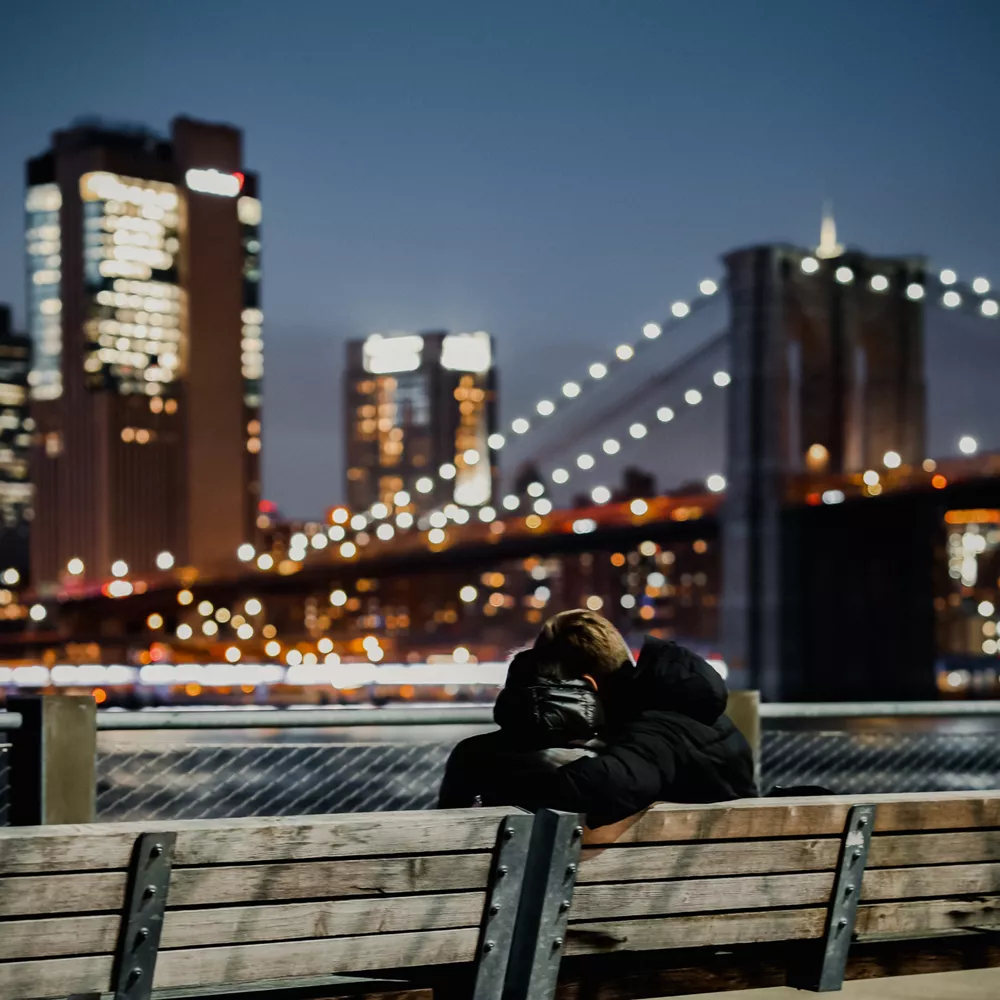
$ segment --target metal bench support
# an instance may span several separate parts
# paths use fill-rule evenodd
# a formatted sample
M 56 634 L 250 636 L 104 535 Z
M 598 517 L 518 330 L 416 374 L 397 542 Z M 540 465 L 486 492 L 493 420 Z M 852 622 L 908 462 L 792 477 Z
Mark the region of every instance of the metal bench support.
M 142 834 L 138 839 L 133 853 L 123 916 L 112 979 L 115 1000 L 150 1000 L 169 884 L 176 834 L 170 833 Z
M 505 816 L 500 828 L 487 890 L 487 897 L 478 945 L 473 1000 L 500 1000 L 507 971 L 519 901 L 521 895 L 534 818 L 530 813 Z
M 555 992 L 570 907 L 576 879 L 583 834 L 582 820 L 578 815 L 545 809 L 536 814 L 504 994 L 504 1000 L 549 1000 Z
M 856 805 L 850 809 L 838 869 L 831 896 L 824 940 L 824 950 L 817 988 L 817 992 L 838 991 L 842 988 L 849 950 L 854 930 L 863 877 L 875 819 L 875 805 Z

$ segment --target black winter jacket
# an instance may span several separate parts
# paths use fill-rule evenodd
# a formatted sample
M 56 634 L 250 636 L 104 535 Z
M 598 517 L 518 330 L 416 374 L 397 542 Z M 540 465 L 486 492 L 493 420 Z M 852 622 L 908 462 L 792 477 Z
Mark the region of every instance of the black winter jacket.
M 548 807 L 586 814 L 591 828 L 617 822 L 658 801 L 700 803 L 756 796 L 751 749 L 725 713 L 727 688 L 719 674 L 698 655 L 672 642 L 647 638 L 635 667 L 624 667 L 612 678 L 612 688 L 604 695 L 608 711 L 607 749 L 598 755 L 572 761 L 559 769 L 528 773 L 513 767 L 491 774 L 491 802 L 533 808 Z
M 439 808 L 464 808 L 475 804 L 490 805 L 512 804 L 507 775 L 517 774 L 530 783 L 540 781 L 542 776 L 554 774 L 562 765 L 594 754 L 600 746 L 597 736 L 604 724 L 603 708 L 590 685 L 580 680 L 557 681 L 533 678 L 526 682 L 509 675 L 507 685 L 500 694 L 494 709 L 494 719 L 501 730 L 471 737 L 458 744 L 450 756 L 439 795 Z

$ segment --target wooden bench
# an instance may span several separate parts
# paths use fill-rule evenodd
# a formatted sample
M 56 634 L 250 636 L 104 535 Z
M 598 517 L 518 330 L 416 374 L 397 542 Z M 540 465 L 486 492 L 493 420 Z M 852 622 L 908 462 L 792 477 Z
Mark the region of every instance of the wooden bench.
M 248 987 L 297 988 L 296 996 L 394 992 L 434 981 L 434 970 L 448 969 L 438 983 L 453 983 L 462 996 L 500 1000 L 533 817 L 515 810 L 476 809 L 453 812 L 381 813 L 315 817 L 13 828 L 0 830 L 0 1000 L 108 993 L 124 998 L 154 995 L 192 995 L 192 991 L 242 994 Z
M 757 800 L 707 806 L 659 805 L 621 825 L 585 833 L 578 816 L 542 811 L 536 816 L 505 809 L 0 829 L 0 1000 L 110 993 L 124 1000 L 254 994 L 286 998 L 386 994 L 412 998 L 420 990 L 448 1000 L 619 1000 L 774 985 L 837 989 L 844 979 L 1000 965 L 1000 792 Z
M 865 978 L 1000 965 L 1000 792 L 750 800 L 723 805 L 654 807 L 630 822 L 588 833 L 575 876 L 575 889 L 559 949 L 543 940 L 541 950 L 562 955 L 558 994 L 564 1000 L 662 996 L 779 985 L 838 990 L 844 978 Z M 551 966 L 540 971 L 554 979 Z

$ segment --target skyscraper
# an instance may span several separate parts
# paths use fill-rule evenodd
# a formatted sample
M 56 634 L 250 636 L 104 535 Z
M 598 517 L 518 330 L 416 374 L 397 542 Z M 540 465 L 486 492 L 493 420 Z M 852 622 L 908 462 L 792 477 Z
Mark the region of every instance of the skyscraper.
M 31 363 L 31 342 L 29 337 L 13 333 L 10 309 L 0 304 L 0 569 L 7 573 L 12 569 L 23 578 L 28 573 L 28 535 L 32 509 L 32 491 L 28 470 L 28 462 L 33 425 L 28 406 L 28 380 Z
M 36 489 L 36 519 L 32 534 L 32 568 L 36 585 L 53 584 L 82 561 L 86 578 L 103 579 L 118 560 L 138 575 L 185 564 L 210 573 L 233 562 L 238 545 L 254 538 L 259 490 L 261 343 L 259 202 L 256 177 L 242 167 L 242 135 L 236 128 L 177 118 L 168 140 L 145 129 L 84 123 L 55 134 L 50 149 L 27 163 L 26 223 L 28 328 L 36 352 L 30 381 L 37 431 L 31 466 Z
M 378 334 L 348 343 L 345 386 L 347 442 L 347 492 L 351 508 L 362 511 L 379 502 L 391 507 L 398 492 L 405 491 L 417 513 L 452 503 L 467 507 L 490 504 L 494 489 L 496 471 L 488 441 L 494 427 L 496 395 L 492 337 L 487 333 L 430 333 L 385 336 Z

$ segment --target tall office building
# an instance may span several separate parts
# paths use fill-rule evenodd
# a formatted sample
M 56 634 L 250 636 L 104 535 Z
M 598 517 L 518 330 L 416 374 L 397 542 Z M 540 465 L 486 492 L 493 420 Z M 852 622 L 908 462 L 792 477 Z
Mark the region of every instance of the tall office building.
M 792 662 L 797 645 L 792 576 L 788 572 L 796 550 L 782 511 L 794 477 L 851 475 L 885 468 L 883 458 L 893 451 L 902 465 L 919 465 L 925 458 L 925 409 L 922 259 L 876 257 L 841 247 L 831 220 L 826 219 L 820 246 L 814 252 L 783 245 L 756 246 L 726 255 L 731 306 L 730 341 L 732 386 L 728 389 L 727 490 L 724 518 L 725 568 L 723 628 L 727 659 L 740 680 L 759 687 L 772 699 L 789 693 L 789 677 L 808 666 Z
M 50 149 L 27 163 L 26 217 L 28 326 L 35 354 L 31 382 L 36 439 L 32 457 L 36 518 L 32 533 L 32 568 L 36 585 L 53 584 L 82 561 L 86 578 L 103 579 L 119 559 L 138 575 L 176 564 L 211 572 L 230 565 L 240 544 L 255 537 L 259 483 L 262 356 L 260 293 L 260 209 L 256 176 L 244 170 L 240 130 L 179 117 L 173 121 L 169 140 L 142 129 L 84 123 L 55 134 Z
M 32 514 L 32 489 L 29 476 L 29 455 L 34 423 L 29 413 L 28 380 L 31 364 L 31 338 L 13 333 L 10 308 L 0 304 L 0 570 L 7 572 L 12 569 L 22 578 L 28 574 L 28 550 L 29 524 Z
M 397 493 L 405 490 L 418 513 L 454 503 L 463 506 L 489 505 L 495 489 L 496 470 L 488 440 L 495 423 L 496 388 L 492 338 L 486 333 L 432 333 L 384 336 L 380 334 L 348 343 L 345 385 L 347 444 L 347 494 L 352 509 L 364 510 L 379 502 L 392 506 Z

